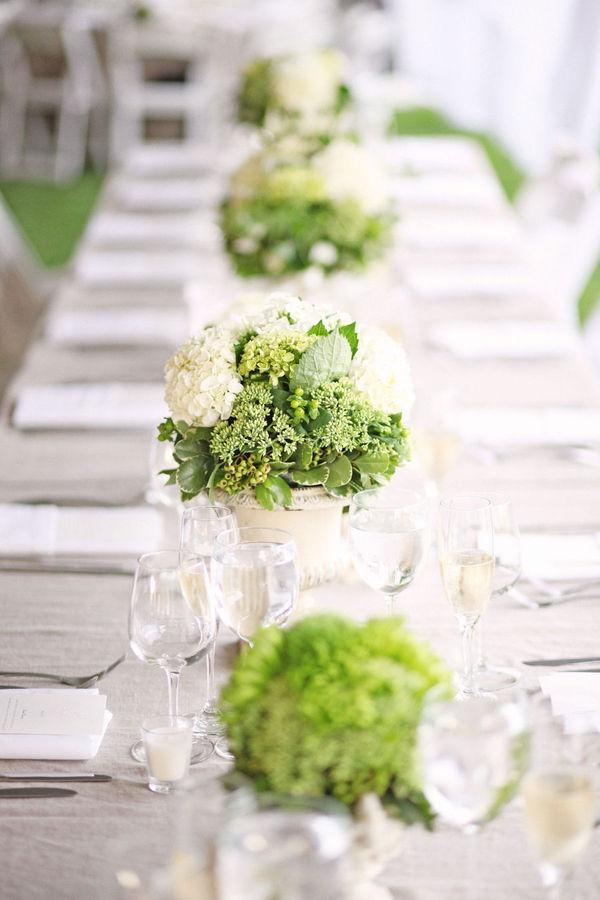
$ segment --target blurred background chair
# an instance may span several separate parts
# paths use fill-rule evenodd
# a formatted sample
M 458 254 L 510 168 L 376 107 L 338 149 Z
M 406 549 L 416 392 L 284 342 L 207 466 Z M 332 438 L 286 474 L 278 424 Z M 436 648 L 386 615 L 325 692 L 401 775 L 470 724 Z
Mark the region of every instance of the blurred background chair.
M 1 63 L 2 79 L 2 103 L 0 109 L 0 130 L 2 134 L 2 151 L 0 163 L 4 175 L 50 176 L 59 181 L 77 177 L 84 170 L 88 145 L 96 152 L 96 163 L 102 162 L 103 150 L 99 139 L 102 125 L 98 118 L 105 112 L 106 98 L 105 82 L 92 30 L 83 13 L 64 5 L 50 3 L 26 7 L 9 27 L 2 41 Z

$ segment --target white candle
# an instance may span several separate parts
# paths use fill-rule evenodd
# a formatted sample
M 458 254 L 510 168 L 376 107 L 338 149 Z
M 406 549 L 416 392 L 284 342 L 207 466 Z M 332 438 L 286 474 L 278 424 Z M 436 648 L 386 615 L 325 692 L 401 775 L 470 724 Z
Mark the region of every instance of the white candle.
M 145 741 L 148 771 L 150 776 L 160 781 L 178 781 L 186 776 L 189 768 L 192 746 L 192 730 L 188 728 L 179 728 L 175 726 L 162 726 L 145 733 Z

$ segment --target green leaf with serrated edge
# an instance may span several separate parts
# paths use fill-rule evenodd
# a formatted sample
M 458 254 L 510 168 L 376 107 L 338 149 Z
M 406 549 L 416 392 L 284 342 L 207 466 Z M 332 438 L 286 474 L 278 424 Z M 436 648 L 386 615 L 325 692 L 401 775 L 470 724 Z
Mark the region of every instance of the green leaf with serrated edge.
M 351 480 L 352 474 L 352 465 L 350 461 L 347 457 L 342 455 L 328 466 L 329 470 L 329 474 L 324 486 L 328 489 L 340 487 L 346 484 Z
M 224 474 L 224 470 L 221 466 L 217 465 L 212 471 L 209 478 L 207 482 L 207 488 L 211 489 L 220 481 Z
M 329 476 L 329 469 L 325 466 L 322 466 L 306 471 L 295 469 L 290 472 L 290 476 L 297 484 L 305 485 L 324 484 Z
M 356 329 L 356 323 L 354 322 L 349 324 L 340 326 L 338 330 L 348 341 L 350 345 L 352 356 L 353 358 L 355 356 L 358 349 L 359 343 L 358 335 Z
M 320 336 L 326 336 L 330 333 L 321 319 L 319 322 L 314 325 L 309 329 L 308 334 Z
M 192 458 L 182 463 L 177 472 L 177 481 L 182 491 L 195 496 L 206 487 L 208 476 L 207 468 L 205 462 L 198 458 Z
M 274 509 L 274 503 L 272 495 L 268 487 L 263 484 L 259 484 L 255 489 L 255 495 L 258 502 L 266 509 L 270 511 Z
M 164 469 L 158 472 L 159 475 L 169 475 L 168 479 L 165 483 L 166 487 L 167 486 L 173 485 L 177 483 L 177 469 L 173 468 L 174 469 Z
M 276 475 L 269 475 L 266 480 L 265 483 L 270 490 L 271 494 L 275 501 L 279 506 L 286 507 L 290 506 L 292 502 L 292 493 L 290 487 L 284 479 Z
M 319 337 L 316 342 L 301 355 L 293 376 L 293 387 L 301 387 L 306 390 L 314 390 L 325 382 L 337 379 L 348 373 L 352 359 L 352 355 L 350 345 L 347 339 L 337 330 L 326 336 Z
M 380 453 L 366 453 L 361 455 L 354 460 L 354 465 L 364 474 L 378 474 L 387 470 L 389 459 L 388 454 Z

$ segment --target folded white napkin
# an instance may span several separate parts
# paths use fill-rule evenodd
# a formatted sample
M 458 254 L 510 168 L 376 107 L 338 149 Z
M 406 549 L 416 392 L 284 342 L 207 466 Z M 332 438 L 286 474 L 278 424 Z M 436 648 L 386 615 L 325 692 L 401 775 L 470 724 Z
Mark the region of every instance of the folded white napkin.
M 84 309 L 63 309 L 51 314 L 46 325 L 46 337 L 53 343 L 79 346 L 84 345 L 160 345 L 175 346 L 182 342 L 189 334 L 189 321 L 185 311 L 176 309 L 130 308 L 112 308 Z
M 413 210 L 402 216 L 396 229 L 401 247 L 418 252 L 489 252 L 505 253 L 509 251 L 518 256 L 522 251 L 523 238 L 516 222 L 512 217 L 499 215 L 492 217 L 478 213 L 464 214 L 455 211 L 442 213 L 438 210 L 435 215 L 431 212 Z
M 167 413 L 163 398 L 164 389 L 162 385 L 150 383 L 108 383 L 64 384 L 25 387 L 18 393 L 13 417 L 14 426 L 21 429 L 114 429 L 152 430 Z
M 98 752 L 107 728 L 112 718 L 112 713 L 105 709 L 103 715 L 99 733 L 89 734 L 40 734 L 0 733 L 0 759 L 66 760 L 88 760 L 94 758 Z M 64 703 L 68 705 L 69 697 L 73 696 L 73 689 L 49 688 L 20 690 L 19 695 L 48 695 L 52 698 L 58 695 L 64 698 Z M 96 696 L 100 693 L 97 688 L 78 690 L 77 694 Z M 4 690 L 3 694 L 10 693 Z
M 490 169 L 484 153 L 476 142 L 468 138 L 457 136 L 409 136 L 391 138 L 380 148 L 389 169 L 396 172 L 409 171 L 420 173 L 472 173 Z
M 550 698 L 553 714 L 562 719 L 564 729 L 567 734 L 580 734 L 590 732 L 600 732 L 600 673 L 557 673 L 540 677 L 540 685 L 545 696 Z
M 134 556 L 155 550 L 160 546 L 162 531 L 162 518 L 156 509 L 148 507 L 59 507 L 51 505 L 0 504 L 0 555 L 14 556 L 39 555 L 123 555 Z
M 132 214 L 107 211 L 94 216 L 89 225 L 86 234 L 87 242 L 106 247 L 116 246 L 141 247 L 152 245 L 162 248 L 169 247 L 179 248 L 189 246 L 200 249 L 217 249 L 220 245 L 221 239 L 218 227 L 211 217 L 206 214 Z
M 429 330 L 429 339 L 431 343 L 461 359 L 540 359 L 563 356 L 576 349 L 576 339 L 562 323 L 545 321 L 503 320 L 501 321 L 452 321 L 435 323 Z
M 164 179 L 142 179 L 124 178 L 113 186 L 115 199 L 124 209 L 131 210 L 162 211 L 189 210 L 212 205 L 220 199 L 222 192 L 222 185 L 212 180 L 198 178 Z
M 499 184 L 490 172 L 467 174 L 434 174 L 397 177 L 392 181 L 390 187 L 392 197 L 400 207 L 406 206 L 449 207 L 463 209 L 474 208 L 502 209 L 506 202 Z
M 504 447 L 541 444 L 559 446 L 569 444 L 600 443 L 600 410 L 583 407 L 500 407 L 482 406 L 465 408 L 461 411 L 458 422 L 460 433 L 465 441 L 499 447 Z
M 581 534 L 535 533 L 521 533 L 521 549 L 523 574 L 532 577 L 538 577 L 545 580 L 561 580 L 593 578 L 600 578 L 600 534 L 596 533 Z
M 478 262 L 459 265 L 448 263 L 434 263 L 412 262 L 405 267 L 404 276 L 407 284 L 416 294 L 427 299 L 444 300 L 460 300 L 471 297 L 482 298 L 497 298 L 522 295 L 530 292 L 532 288 L 531 274 L 521 265 Z
M 174 250 L 168 253 L 138 250 L 104 251 L 90 249 L 82 253 L 76 260 L 75 273 L 77 279 L 85 285 L 93 287 L 119 285 L 158 287 L 166 287 L 179 286 L 187 280 L 202 275 L 202 258 L 195 252 Z

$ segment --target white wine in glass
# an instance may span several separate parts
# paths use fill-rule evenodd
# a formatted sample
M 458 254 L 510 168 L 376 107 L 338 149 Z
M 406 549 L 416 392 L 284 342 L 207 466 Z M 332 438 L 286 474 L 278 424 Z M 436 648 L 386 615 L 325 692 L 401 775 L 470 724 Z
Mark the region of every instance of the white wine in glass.
M 448 598 L 457 615 L 468 620 L 478 620 L 485 611 L 490 598 L 494 571 L 494 560 L 491 554 L 479 550 L 474 549 L 451 552 L 440 559 L 440 564 L 443 584 Z
M 591 779 L 584 771 L 565 767 L 534 771 L 525 779 L 522 792 L 524 802 L 525 822 L 530 841 L 539 861 L 541 876 L 552 897 L 560 897 L 562 887 L 588 844 L 594 825 L 597 805 L 594 787 Z
M 467 699 L 479 693 L 475 678 L 473 638 L 476 626 L 486 609 L 491 596 L 494 572 L 494 535 L 491 503 L 486 497 L 471 495 L 458 495 L 441 500 L 439 515 L 438 550 L 442 582 L 447 598 L 453 609 L 462 633 L 463 665 L 462 685 L 459 695 L 460 699 Z

